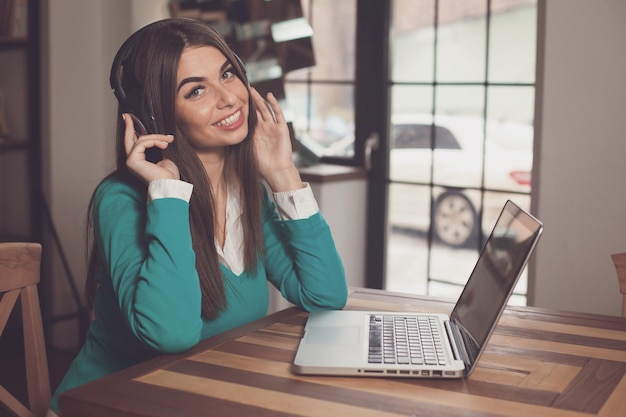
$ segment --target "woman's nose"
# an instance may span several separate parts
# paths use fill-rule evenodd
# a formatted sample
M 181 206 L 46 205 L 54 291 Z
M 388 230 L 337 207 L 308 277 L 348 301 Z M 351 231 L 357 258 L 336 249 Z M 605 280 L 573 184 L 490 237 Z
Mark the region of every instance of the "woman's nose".
M 226 107 L 233 106 L 236 102 L 237 99 L 235 94 L 231 90 L 224 86 L 221 86 L 218 90 L 218 105 L 222 107 Z

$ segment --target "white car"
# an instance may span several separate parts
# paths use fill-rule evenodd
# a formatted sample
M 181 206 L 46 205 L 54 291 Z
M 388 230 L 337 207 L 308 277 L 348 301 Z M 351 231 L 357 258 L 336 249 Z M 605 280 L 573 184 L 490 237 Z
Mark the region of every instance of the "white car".
M 485 124 L 482 118 L 461 116 L 437 116 L 433 122 L 432 116 L 412 115 L 402 115 L 392 117 L 391 147 L 390 154 L 389 223 L 392 227 L 422 231 L 427 231 L 432 219 L 433 237 L 439 241 L 450 246 L 465 246 L 475 241 L 479 230 L 489 233 L 505 201 L 509 198 L 528 209 L 532 163 L 533 130 L 531 125 L 490 121 Z

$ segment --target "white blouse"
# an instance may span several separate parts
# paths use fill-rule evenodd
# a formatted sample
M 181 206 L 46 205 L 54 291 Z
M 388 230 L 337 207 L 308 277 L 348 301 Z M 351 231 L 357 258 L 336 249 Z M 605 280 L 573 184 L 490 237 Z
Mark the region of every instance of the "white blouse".
M 234 273 L 239 275 L 244 271 L 243 242 L 243 233 L 241 219 L 242 211 L 238 193 L 228 185 L 227 194 L 225 236 L 224 247 L 215 241 L 216 249 L 221 262 Z M 296 190 L 271 194 L 276 204 L 281 220 L 293 220 L 307 218 L 318 212 L 319 208 L 309 184 L 303 183 L 304 187 Z M 153 200 L 160 198 L 179 198 L 189 202 L 193 188 L 192 184 L 178 180 L 164 180 L 150 181 L 148 188 L 148 204 Z

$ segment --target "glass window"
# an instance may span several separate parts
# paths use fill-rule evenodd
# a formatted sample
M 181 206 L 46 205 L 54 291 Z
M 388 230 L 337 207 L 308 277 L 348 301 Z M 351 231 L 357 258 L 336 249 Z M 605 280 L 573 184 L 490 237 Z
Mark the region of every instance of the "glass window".
M 389 140 L 389 171 L 384 173 L 388 199 L 385 289 L 451 297 L 457 297 L 499 212 L 508 198 L 529 209 L 532 159 L 536 25 L 536 0 L 385 0 L 391 5 L 389 56 L 379 58 L 389 62 L 389 79 L 380 81 L 388 90 L 388 98 L 380 97 L 383 107 L 390 109 L 389 133 L 381 136 Z M 300 154 L 353 160 L 355 153 L 356 33 L 357 7 L 364 4 L 353 0 L 302 0 L 302 11 L 313 30 L 312 41 L 315 65 L 285 73 L 285 110 L 301 146 Z M 525 303 L 526 283 L 520 283 L 513 301 L 520 304 Z
M 485 74 L 486 40 L 487 33 L 486 29 L 487 1 L 483 0 L 438 0 L 438 17 L 436 29 L 436 79 L 441 82 L 479 82 L 484 79 Z
M 389 222 L 385 289 L 410 292 L 421 288 L 422 293 L 453 298 L 458 296 L 503 205 L 509 198 L 528 210 L 530 203 L 530 184 L 532 164 L 536 22 L 536 0 L 436 0 L 428 1 L 394 0 L 392 4 L 391 64 L 389 85 L 391 100 L 388 219 Z M 524 305 L 527 283 L 523 277 L 511 302 Z M 407 265 L 419 265 L 406 273 Z
M 535 83 L 537 14 L 536 1 L 500 0 L 491 0 L 492 10 L 489 45 L 489 81 L 493 83 Z
M 410 83 L 431 82 L 434 77 L 434 63 L 435 31 L 433 25 L 435 17 L 435 0 L 394 0 L 392 9 L 393 29 L 393 41 L 390 47 L 392 65 L 390 69 L 392 73 L 391 77 L 394 82 L 399 83 L 405 82 Z M 410 65 L 407 60 L 411 61 Z
M 296 138 L 300 144 L 300 149 L 313 158 L 329 157 L 350 158 L 354 157 L 354 94 L 355 60 L 356 0 L 343 0 L 339 2 L 332 0 L 302 0 L 302 7 L 305 18 L 309 21 L 314 33 L 312 39 L 316 65 L 312 67 L 287 73 L 285 83 L 287 110 L 291 114 Z

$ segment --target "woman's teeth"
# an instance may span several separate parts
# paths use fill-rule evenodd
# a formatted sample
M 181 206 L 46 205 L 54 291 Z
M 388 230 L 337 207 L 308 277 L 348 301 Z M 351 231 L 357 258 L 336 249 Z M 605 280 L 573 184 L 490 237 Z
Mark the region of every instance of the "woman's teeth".
M 241 111 L 238 111 L 238 112 L 216 123 L 214 123 L 214 126 L 220 127 L 221 126 L 227 126 L 232 124 L 236 122 L 241 116 Z

